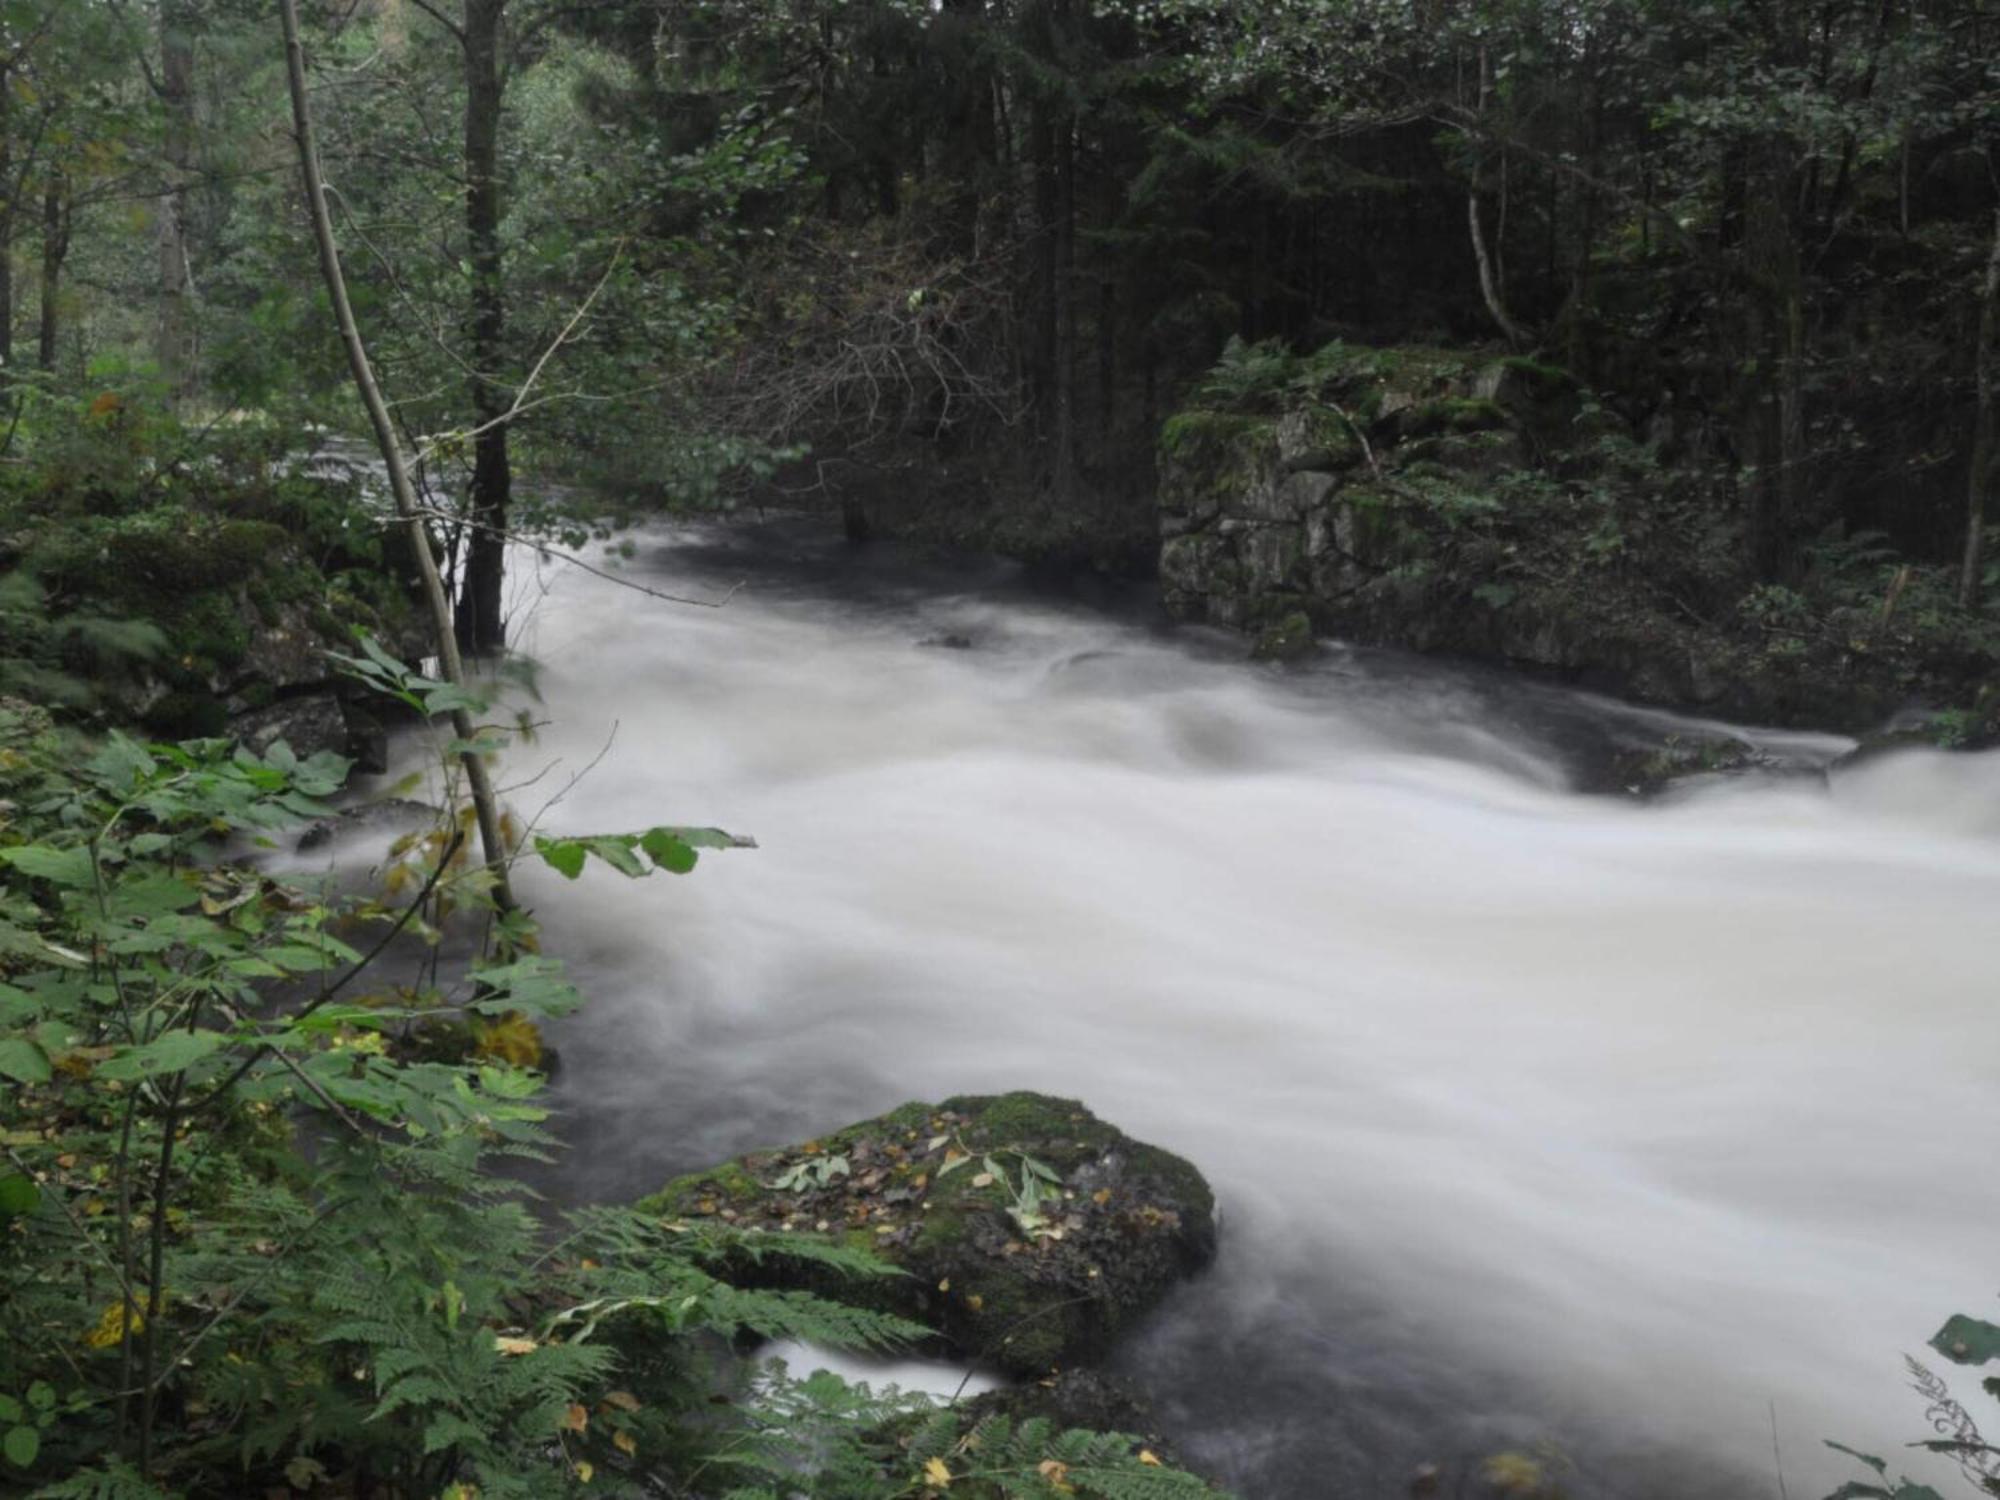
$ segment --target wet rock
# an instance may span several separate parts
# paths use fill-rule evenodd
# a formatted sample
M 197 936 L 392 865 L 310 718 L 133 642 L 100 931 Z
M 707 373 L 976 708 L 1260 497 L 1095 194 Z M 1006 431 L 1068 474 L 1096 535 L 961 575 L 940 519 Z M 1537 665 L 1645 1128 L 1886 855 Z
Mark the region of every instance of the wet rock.
M 376 832 L 400 835 L 442 823 L 444 816 L 442 810 L 429 804 L 402 798 L 388 798 L 347 808 L 309 824 L 299 837 L 296 846 L 302 852 L 324 847 L 337 837 L 351 834 Z
M 1217 1248 L 1213 1198 L 1198 1170 L 1177 1156 L 1129 1138 L 1074 1101 L 1023 1092 L 912 1104 L 799 1147 L 747 1154 L 717 1168 L 676 1179 L 637 1206 L 679 1220 L 714 1219 L 745 1229 L 814 1234 L 872 1251 L 908 1274 L 869 1283 L 829 1283 L 769 1258 L 748 1274 L 868 1302 L 936 1329 L 958 1354 L 1026 1377 L 1096 1359 L 1173 1287 L 1210 1263 Z
M 280 700 L 270 706 L 235 717 L 230 726 L 231 733 L 241 744 L 262 756 L 276 743 L 282 740 L 302 759 L 324 752 L 346 755 L 349 737 L 347 723 L 338 699 L 333 693 L 317 693 Z
M 1287 613 L 1260 633 L 1252 648 L 1252 657 L 1257 660 L 1279 662 L 1295 661 L 1310 656 L 1316 648 L 1311 619 L 1302 611 L 1295 610 Z
M 1583 790 L 1614 792 L 1643 799 L 1652 799 L 1678 786 L 1702 780 L 1744 776 L 1824 778 L 1829 767 L 1823 754 L 1784 752 L 1745 738 L 1721 732 L 1686 731 L 1668 734 L 1649 744 L 1629 746 L 1611 753 L 1600 774 L 1586 775 Z
M 1090 1369 L 1070 1369 L 1042 1378 L 986 1392 L 966 1404 L 974 1421 L 990 1415 L 1006 1415 L 1018 1422 L 1038 1419 L 1048 1421 L 1059 1430 L 1080 1429 L 1101 1432 L 1121 1432 L 1145 1438 L 1157 1449 L 1165 1450 L 1151 1407 L 1132 1384 L 1118 1377 Z
M 281 739 L 301 758 L 328 751 L 351 759 L 354 769 L 365 774 L 383 774 L 388 768 L 387 733 L 381 722 L 371 712 L 330 689 L 287 697 L 260 708 L 236 715 L 228 721 L 227 734 L 262 756 Z

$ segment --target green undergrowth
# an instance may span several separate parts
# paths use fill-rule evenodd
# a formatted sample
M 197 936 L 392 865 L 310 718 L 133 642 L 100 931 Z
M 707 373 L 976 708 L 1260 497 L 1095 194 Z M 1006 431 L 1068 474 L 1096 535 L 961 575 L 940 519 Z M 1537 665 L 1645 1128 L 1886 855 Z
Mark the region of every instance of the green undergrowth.
M 600 1495 L 867 1500 L 964 1494 L 1162 1500 L 1208 1492 L 1123 1438 L 981 1423 L 923 1399 L 745 1367 L 728 1353 L 748 1340 L 797 1339 L 863 1351 L 904 1348 L 924 1330 L 866 1304 L 859 1290 L 896 1273 L 873 1254 L 819 1237 L 682 1221 L 619 1206 L 542 1214 L 510 1166 L 561 1160 L 530 1052 L 492 1046 L 447 1056 L 398 1041 L 445 1019 L 481 1034 L 532 1028 L 582 1001 L 483 859 L 468 856 L 451 744 L 437 746 L 447 812 L 434 839 L 418 839 L 381 889 L 346 892 L 245 859 L 327 809 L 348 768 L 337 755 L 251 754 L 218 739 L 148 744 L 115 734 L 88 742 L 31 703 L 0 701 L 0 1407 L 0 1490 L 61 1500 L 262 1494 L 414 1500 Z M 687 875 L 701 851 L 747 845 L 713 830 L 665 827 L 512 846 L 501 863 L 536 858 L 565 876 Z M 375 647 L 354 668 L 381 690 L 475 715 L 483 754 L 505 749 L 489 702 L 416 676 Z M 782 1260 L 813 1266 L 827 1292 L 757 1286 L 738 1272 Z

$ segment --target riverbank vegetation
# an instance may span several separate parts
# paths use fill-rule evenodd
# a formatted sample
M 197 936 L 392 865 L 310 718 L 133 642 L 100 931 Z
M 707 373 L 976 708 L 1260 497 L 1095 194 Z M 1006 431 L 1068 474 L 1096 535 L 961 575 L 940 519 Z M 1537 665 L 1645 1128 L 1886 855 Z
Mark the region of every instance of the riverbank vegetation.
M 636 810 L 632 829 L 551 842 L 455 795 L 366 891 L 290 874 L 273 854 L 361 769 L 384 769 L 386 728 L 456 715 L 439 754 L 472 779 L 506 749 L 505 712 L 431 657 L 505 665 L 512 543 L 616 574 L 601 545 L 636 516 L 752 505 L 821 507 L 857 541 L 885 533 L 996 548 L 1044 565 L 1159 577 L 1176 612 L 1260 631 L 1281 655 L 1327 631 L 1511 661 L 1668 702 L 1855 728 L 1920 708 L 1935 740 L 1983 744 L 1999 724 L 2000 574 L 1985 528 L 2000 458 L 2000 21 L 1979 0 L 1237 4 L 1198 0 L 355 0 L 301 6 L 300 75 L 327 181 L 309 212 L 277 9 L 245 0 L 0 0 L 0 1490 L 56 1495 L 1090 1495 L 1132 1500 L 1206 1493 L 1136 1439 L 1065 1430 L 1064 1421 L 744 1372 L 732 1351 L 769 1337 L 882 1348 L 935 1338 L 869 1286 L 896 1269 L 847 1239 L 639 1207 L 537 1214 L 508 1166 L 558 1149 L 540 1104 L 541 1020 L 580 1003 L 505 884 L 523 858 L 575 879 L 684 874 L 742 841 Z M 392 511 L 366 463 L 329 268 L 339 270 L 410 488 Z M 1054 1168 L 997 1136 L 987 1176 L 1031 1244 Z M 817 1151 L 747 1191 L 760 1208 L 834 1186 Z M 433 550 L 450 600 L 445 633 L 425 592 Z

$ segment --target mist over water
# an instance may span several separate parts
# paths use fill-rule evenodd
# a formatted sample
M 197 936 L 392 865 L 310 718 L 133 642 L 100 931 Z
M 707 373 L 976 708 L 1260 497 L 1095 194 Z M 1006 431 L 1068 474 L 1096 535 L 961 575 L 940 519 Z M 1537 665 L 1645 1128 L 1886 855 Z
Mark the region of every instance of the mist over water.
M 1247 666 L 1238 643 L 1155 631 L 1133 614 L 1035 597 L 1004 569 L 834 568 L 799 534 L 658 533 L 629 571 L 649 586 L 710 596 L 748 580 L 723 610 L 679 608 L 569 570 L 541 578 L 517 643 L 540 661 L 548 730 L 509 766 L 559 765 L 513 800 L 526 813 L 602 754 L 543 820 L 547 831 L 590 832 L 697 821 L 756 836 L 760 851 L 708 855 L 684 881 L 523 874 L 524 893 L 592 1000 L 560 1033 L 567 1193 L 625 1195 L 738 1150 L 803 1138 L 911 1099 L 1026 1086 L 1081 1097 L 1109 1121 L 1194 1159 L 1224 1204 L 1223 1258 L 1122 1357 L 1195 1458 L 1251 1496 L 1400 1495 L 1410 1467 L 1550 1437 L 1586 1467 L 1586 1495 L 1775 1495 L 1772 1402 L 1791 1496 L 1814 1497 L 1847 1473 L 1822 1436 L 1884 1453 L 1927 1433 L 1900 1364 L 1951 1311 L 1985 1312 L 2000 1282 L 2000 1025 L 1989 936 L 2000 901 L 2000 758 L 1902 754 L 1840 773 L 1717 784 L 1650 807 L 1570 792 L 1579 754 L 1662 719 L 1528 684 L 1336 650 L 1304 672 Z M 1780 748 L 1824 761 L 1844 742 L 1791 735 Z M 967 636 L 971 650 L 919 647 L 943 632 Z

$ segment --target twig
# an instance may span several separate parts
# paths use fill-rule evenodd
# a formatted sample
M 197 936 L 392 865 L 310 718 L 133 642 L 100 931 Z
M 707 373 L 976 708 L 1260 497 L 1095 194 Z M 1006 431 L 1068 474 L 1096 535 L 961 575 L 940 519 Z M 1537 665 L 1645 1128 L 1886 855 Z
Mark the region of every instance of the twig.
M 517 391 L 507 411 L 468 431 L 450 434 L 448 441 L 463 442 L 511 422 L 520 415 L 528 396 L 551 359 L 569 339 L 611 279 L 623 257 L 626 241 L 621 238 L 603 274 L 555 338 L 542 353 Z M 419 463 L 425 462 L 447 439 L 440 440 L 418 451 L 416 458 Z
M 663 601 L 720 610 L 747 586 L 747 581 L 740 581 L 730 587 L 720 600 L 702 600 L 658 590 L 599 568 L 581 558 L 554 547 L 541 540 L 442 510 L 431 508 L 418 513 L 426 517 L 444 522 L 457 522 L 533 549 L 539 555 L 568 563 L 604 580 Z

